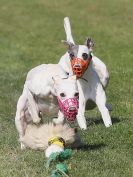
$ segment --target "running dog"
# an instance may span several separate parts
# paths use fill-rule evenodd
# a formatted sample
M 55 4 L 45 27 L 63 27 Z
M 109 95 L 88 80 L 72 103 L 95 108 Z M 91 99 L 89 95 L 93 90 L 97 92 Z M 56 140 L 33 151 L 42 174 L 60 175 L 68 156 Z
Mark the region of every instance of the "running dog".
M 95 44 L 93 42 L 89 37 L 86 41 L 84 45 L 77 45 L 75 44 L 72 36 L 70 23 L 68 18 L 67 16 L 64 20 L 64 25 L 66 33 L 66 36 L 67 40 L 62 42 L 68 45 L 68 50 L 61 58 L 59 62 L 59 63 L 69 76 L 72 75 L 76 75 L 77 79 L 77 83 L 79 92 L 79 107 L 77 116 L 77 120 L 79 125 L 81 129 L 87 129 L 87 126 L 85 116 L 84 117 L 85 110 L 92 109 L 97 105 L 99 110 L 101 113 L 103 121 L 106 127 L 110 127 L 112 124 L 111 118 L 108 110 L 106 106 L 106 100 L 105 89 L 107 86 L 109 79 L 109 74 L 105 64 L 99 59 L 93 55 L 92 50 L 93 45 Z
M 16 127 L 18 131 L 20 139 L 25 135 L 25 131 L 27 127 L 27 124 L 32 122 L 36 124 L 40 122 L 42 116 L 46 113 L 52 113 L 55 115 L 58 111 L 58 119 L 62 122 L 65 118 L 71 121 L 75 118 L 78 111 L 78 90 L 75 76 L 68 77 L 68 76 L 64 71 L 59 64 L 42 64 L 30 70 L 27 75 L 22 94 L 19 99 L 17 104 L 17 108 L 15 120 Z M 25 148 L 24 144 L 21 141 L 21 149 Z M 60 105 L 60 109 L 59 111 L 59 107 Z

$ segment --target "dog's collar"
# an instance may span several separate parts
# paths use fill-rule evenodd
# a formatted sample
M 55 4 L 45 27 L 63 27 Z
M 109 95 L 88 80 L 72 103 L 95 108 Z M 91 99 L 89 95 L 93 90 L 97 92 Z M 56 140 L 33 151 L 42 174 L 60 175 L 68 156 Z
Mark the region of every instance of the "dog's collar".
M 48 143 L 49 147 L 51 144 L 54 144 L 59 146 L 63 148 L 65 147 L 65 140 L 61 137 L 51 137 L 53 138 L 49 138 Z

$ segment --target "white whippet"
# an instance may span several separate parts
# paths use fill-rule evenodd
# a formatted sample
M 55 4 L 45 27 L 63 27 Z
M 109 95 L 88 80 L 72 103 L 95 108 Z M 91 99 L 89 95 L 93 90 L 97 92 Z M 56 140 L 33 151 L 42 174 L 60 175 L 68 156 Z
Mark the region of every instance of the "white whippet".
M 64 70 L 70 75 L 76 74 L 78 80 L 77 81 L 79 93 L 79 108 L 77 118 L 78 123 L 81 129 L 86 129 L 87 127 L 86 120 L 84 115 L 85 111 L 85 109 L 91 109 L 95 107 L 95 103 L 97 105 L 99 110 L 101 113 L 105 126 L 108 127 L 112 125 L 112 124 L 108 109 L 106 107 L 106 97 L 104 89 L 105 89 L 108 83 L 109 78 L 109 74 L 106 66 L 102 61 L 92 54 L 93 41 L 89 38 L 86 41 L 85 45 L 75 45 L 72 35 L 71 30 L 70 22 L 68 17 L 64 18 L 64 25 L 66 33 L 67 41 L 64 41 L 69 47 L 68 51 L 62 56 L 59 62 L 59 63 Z
M 32 121 L 35 123 L 39 123 L 43 114 L 47 112 L 52 113 L 54 114 L 58 112 L 58 117 L 61 121 L 68 117 L 68 119 L 76 115 L 78 111 L 78 101 L 77 99 L 78 95 L 78 91 L 76 81 L 76 77 L 72 76 L 68 78 L 66 74 L 58 64 L 43 64 L 41 65 L 36 67 L 29 71 L 25 82 L 24 87 L 22 94 L 19 99 L 17 104 L 17 108 L 15 120 L 16 127 L 18 131 L 20 139 L 24 136 L 26 128 L 28 123 Z M 58 101 L 60 101 L 62 105 L 61 109 L 59 112 Z M 21 149 L 25 148 L 24 144 L 22 142 L 21 145 Z

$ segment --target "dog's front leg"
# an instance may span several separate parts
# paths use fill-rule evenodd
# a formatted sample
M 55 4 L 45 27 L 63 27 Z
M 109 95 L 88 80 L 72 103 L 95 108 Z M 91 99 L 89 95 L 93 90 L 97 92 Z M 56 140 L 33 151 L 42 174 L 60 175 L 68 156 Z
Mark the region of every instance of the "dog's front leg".
M 110 127 L 112 124 L 111 117 L 110 117 L 108 109 L 106 107 L 106 97 L 105 92 L 102 87 L 100 83 L 97 88 L 96 99 L 96 103 L 100 112 L 101 112 L 102 117 L 104 124 L 106 127 Z
M 59 110 L 58 114 L 58 118 L 54 118 L 53 121 L 56 125 L 57 124 L 63 123 L 64 119 L 64 114 Z
M 84 114 L 85 114 L 85 110 L 86 100 L 85 98 L 83 89 L 81 85 L 80 81 L 77 81 L 79 93 L 79 107 L 77 117 L 77 121 L 81 129 L 86 130 L 87 128 L 86 120 Z

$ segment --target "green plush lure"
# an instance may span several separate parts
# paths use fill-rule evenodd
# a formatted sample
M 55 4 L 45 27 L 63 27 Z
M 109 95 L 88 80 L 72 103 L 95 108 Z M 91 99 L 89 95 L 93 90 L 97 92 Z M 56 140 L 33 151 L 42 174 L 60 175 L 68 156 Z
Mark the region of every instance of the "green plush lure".
M 58 163 L 56 166 L 56 169 L 52 171 L 51 176 L 52 177 L 59 177 L 61 174 L 61 176 L 65 176 L 68 177 L 67 173 L 68 175 L 68 169 L 66 165 L 62 163 Z
M 71 149 L 66 149 L 62 152 L 60 152 L 52 153 L 49 158 L 46 165 L 47 169 L 49 167 L 51 163 L 55 161 L 58 162 L 56 166 L 56 169 L 52 171 L 51 176 L 52 177 L 58 177 L 63 176 L 68 177 L 68 170 L 67 165 L 66 165 L 61 162 L 71 157 L 72 151 Z

